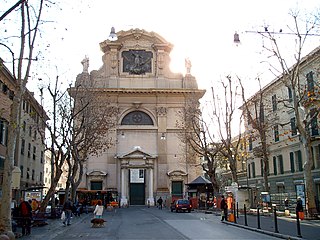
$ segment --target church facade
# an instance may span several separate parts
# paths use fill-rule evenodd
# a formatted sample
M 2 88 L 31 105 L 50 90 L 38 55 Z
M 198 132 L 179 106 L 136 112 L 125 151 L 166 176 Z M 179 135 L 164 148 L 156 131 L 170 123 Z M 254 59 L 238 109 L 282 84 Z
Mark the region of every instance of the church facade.
M 134 205 L 153 205 L 160 196 L 166 200 L 174 196 L 179 197 L 188 197 L 186 185 L 202 174 L 202 169 L 200 165 L 200 157 L 195 154 L 183 138 L 184 124 L 185 119 L 183 114 L 189 101 L 198 102 L 206 91 L 198 89 L 197 81 L 190 71 L 191 65 L 190 61 L 186 60 L 186 74 L 174 73 L 169 69 L 170 55 L 173 45 L 157 34 L 140 29 L 133 29 L 118 32 L 116 41 L 105 40 L 99 44 L 103 54 L 103 66 L 98 70 L 88 71 L 89 59 L 83 59 L 83 72 L 77 76 L 75 87 L 85 86 L 91 93 L 96 94 L 116 110 L 112 117 L 114 124 L 108 131 L 107 137 L 111 140 L 110 146 L 99 155 L 89 155 L 85 164 L 83 177 L 79 189 L 109 191 L 117 191 L 121 206 Z

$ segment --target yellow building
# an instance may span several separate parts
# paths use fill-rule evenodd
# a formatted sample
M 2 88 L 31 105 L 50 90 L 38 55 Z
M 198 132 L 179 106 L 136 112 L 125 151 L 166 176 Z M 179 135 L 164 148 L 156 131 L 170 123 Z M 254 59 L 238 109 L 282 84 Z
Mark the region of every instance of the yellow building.
M 19 138 L 17 138 L 14 161 L 14 166 L 21 171 L 20 178 L 16 180 L 20 184 L 14 184 L 15 192 L 14 190 L 13 198 L 17 199 L 21 196 L 26 196 L 32 192 L 37 198 L 41 199 L 43 185 L 44 153 L 45 146 L 42 141 L 42 136 L 44 136 L 45 129 L 45 125 L 44 123 L 48 118 L 44 110 L 34 97 L 34 94 L 26 89 L 21 102 L 21 113 Z M 8 128 L 10 120 L 10 108 L 14 98 L 16 90 L 18 86 L 16 80 L 7 67 L 3 63 L 1 58 L 0 61 L 0 143 L 0 187 L 2 184 L 2 173 L 6 154 L 8 137 Z

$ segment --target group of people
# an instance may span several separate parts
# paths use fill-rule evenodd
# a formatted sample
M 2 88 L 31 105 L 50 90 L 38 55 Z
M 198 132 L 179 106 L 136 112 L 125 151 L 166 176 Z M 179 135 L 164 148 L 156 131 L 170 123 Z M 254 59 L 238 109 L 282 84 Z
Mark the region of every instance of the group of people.
M 222 194 L 220 203 L 221 215 L 221 221 L 228 220 L 228 205 L 223 195 Z M 300 196 L 299 198 L 298 196 L 297 200 L 296 207 L 295 209 L 297 214 L 302 213 L 304 211 L 303 208 L 303 203 Z M 285 204 L 285 208 L 288 209 L 289 205 L 289 200 L 286 198 L 284 202 Z
M 64 226 L 68 226 L 71 225 L 71 215 L 72 217 L 74 207 L 72 202 L 70 198 L 64 203 L 62 211 L 63 210 L 64 213 L 62 218 L 63 224 Z M 98 200 L 97 204 L 93 212 L 94 216 L 94 218 L 102 218 L 104 210 L 104 207 L 101 200 Z

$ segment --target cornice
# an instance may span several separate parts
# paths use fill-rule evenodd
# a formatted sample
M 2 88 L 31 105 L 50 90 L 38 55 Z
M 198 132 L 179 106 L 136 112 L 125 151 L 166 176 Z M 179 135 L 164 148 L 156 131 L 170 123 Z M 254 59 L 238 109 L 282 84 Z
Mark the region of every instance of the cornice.
M 161 94 L 165 95 L 170 94 L 199 94 L 202 96 L 205 94 L 206 90 L 202 89 L 138 89 L 130 88 L 132 89 L 124 88 L 92 88 L 88 89 L 84 89 L 87 91 L 96 92 L 106 93 L 125 94 L 157 94 L 157 95 Z

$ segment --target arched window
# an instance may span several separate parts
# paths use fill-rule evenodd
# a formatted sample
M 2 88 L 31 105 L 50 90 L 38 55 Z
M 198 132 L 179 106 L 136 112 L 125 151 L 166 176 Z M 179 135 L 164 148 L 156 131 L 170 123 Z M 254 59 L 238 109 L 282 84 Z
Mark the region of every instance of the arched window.
M 141 111 L 135 111 L 128 113 L 122 120 L 121 125 L 154 125 L 152 120 L 149 115 Z

